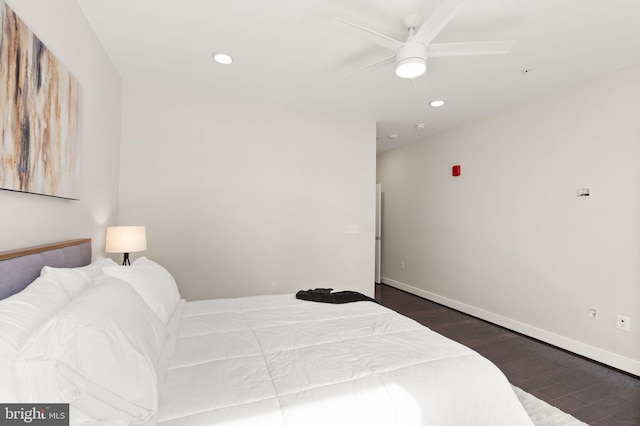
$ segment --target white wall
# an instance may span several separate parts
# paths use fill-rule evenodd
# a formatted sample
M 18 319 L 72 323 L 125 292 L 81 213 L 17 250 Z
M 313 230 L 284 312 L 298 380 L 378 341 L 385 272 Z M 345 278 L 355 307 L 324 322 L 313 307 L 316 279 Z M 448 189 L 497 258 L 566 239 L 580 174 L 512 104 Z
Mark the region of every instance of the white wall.
M 80 201 L 73 201 L 37 195 L 0 190 L 0 251 L 54 242 L 68 239 L 88 237 L 93 239 L 93 250 L 95 255 L 103 251 L 106 224 L 114 222 L 117 218 L 121 104 L 121 80 L 91 29 L 75 0 L 5 0 L 14 11 L 74 75 L 82 87 L 81 113 L 82 139 L 82 177 Z
M 384 186 L 383 269 L 385 282 L 637 374 L 640 370 L 640 64 L 634 64 L 558 93 L 540 98 L 417 143 L 378 156 L 377 180 Z M 615 326 L 616 314 L 631 316 L 631 332 L 618 331 Z M 576 198 L 576 188 L 591 187 L 590 198 Z M 586 318 L 590 305 L 599 308 L 598 321 Z M 451 166 L 461 164 L 461 177 L 451 177 Z M 406 262 L 404 271 L 400 269 L 400 261 Z
M 142 254 L 165 265 L 177 279 L 182 296 L 190 300 L 206 298 L 293 292 L 302 289 L 327 286 L 373 294 L 375 187 L 375 123 L 278 109 L 136 84 L 125 84 L 123 96 L 123 150 L 121 156 L 120 224 L 147 226 L 148 251 Z M 345 224 L 359 224 L 359 234 L 344 234 Z

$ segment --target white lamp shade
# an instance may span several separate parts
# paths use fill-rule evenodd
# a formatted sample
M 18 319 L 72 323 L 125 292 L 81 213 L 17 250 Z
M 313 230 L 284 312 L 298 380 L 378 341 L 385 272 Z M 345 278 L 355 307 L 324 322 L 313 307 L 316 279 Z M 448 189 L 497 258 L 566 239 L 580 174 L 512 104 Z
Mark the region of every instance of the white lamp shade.
M 146 240 L 146 230 L 145 226 L 115 226 L 107 228 L 105 252 L 110 253 L 128 253 L 144 251 L 147 249 Z

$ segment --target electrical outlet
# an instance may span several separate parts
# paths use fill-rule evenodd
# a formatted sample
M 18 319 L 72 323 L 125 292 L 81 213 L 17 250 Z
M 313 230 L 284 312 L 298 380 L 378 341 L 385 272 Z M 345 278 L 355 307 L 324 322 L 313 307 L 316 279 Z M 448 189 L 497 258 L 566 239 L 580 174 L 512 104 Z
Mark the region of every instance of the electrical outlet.
M 630 317 L 622 315 L 617 315 L 616 320 L 616 327 L 621 330 L 629 332 L 630 330 Z
M 400 268 L 403 272 L 405 269 L 405 265 L 404 261 L 401 261 L 400 264 Z
M 599 319 L 598 318 L 598 311 L 597 307 L 589 307 L 588 310 L 588 318 L 595 320 Z

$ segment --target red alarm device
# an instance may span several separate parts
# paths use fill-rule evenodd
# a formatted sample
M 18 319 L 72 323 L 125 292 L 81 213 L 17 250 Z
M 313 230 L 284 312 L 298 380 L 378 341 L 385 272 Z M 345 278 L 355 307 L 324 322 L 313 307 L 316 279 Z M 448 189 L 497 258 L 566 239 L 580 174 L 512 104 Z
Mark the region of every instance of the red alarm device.
M 460 176 L 461 170 L 461 166 L 459 165 L 454 165 L 452 168 L 452 176 Z

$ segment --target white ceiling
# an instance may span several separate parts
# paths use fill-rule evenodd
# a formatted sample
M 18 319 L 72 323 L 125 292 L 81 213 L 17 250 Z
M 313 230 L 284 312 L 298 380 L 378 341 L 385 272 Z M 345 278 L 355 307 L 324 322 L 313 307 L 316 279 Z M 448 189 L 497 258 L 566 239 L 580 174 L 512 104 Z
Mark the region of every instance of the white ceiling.
M 77 0 L 124 81 L 144 82 L 263 104 L 373 120 L 377 122 L 378 152 L 389 150 L 542 94 L 550 92 L 613 69 L 640 60 L 640 0 L 469 0 L 434 40 L 440 43 L 464 41 L 517 40 L 516 45 L 508 55 L 497 55 L 433 58 L 429 60 L 427 74 L 414 80 L 404 80 L 395 76 L 393 66 L 340 79 L 344 74 L 390 55 L 390 51 L 371 43 L 334 19 L 344 18 L 401 40 L 407 39 L 400 22 L 403 16 L 414 11 L 428 15 L 441 0 Z M 230 53 L 236 59 L 232 65 L 224 66 L 212 61 L 212 52 Z M 429 101 L 443 98 L 448 104 L 438 109 L 429 107 Z M 400 135 L 395 141 L 386 137 L 393 133 Z M 426 124 L 423 130 L 416 129 L 417 122 Z

